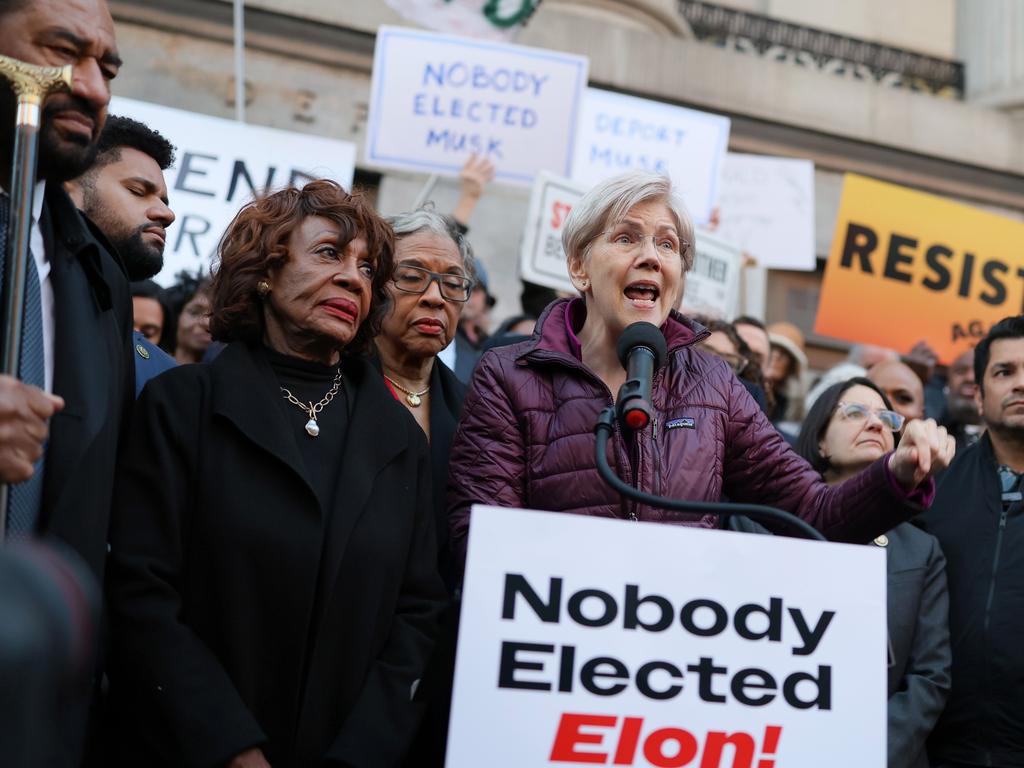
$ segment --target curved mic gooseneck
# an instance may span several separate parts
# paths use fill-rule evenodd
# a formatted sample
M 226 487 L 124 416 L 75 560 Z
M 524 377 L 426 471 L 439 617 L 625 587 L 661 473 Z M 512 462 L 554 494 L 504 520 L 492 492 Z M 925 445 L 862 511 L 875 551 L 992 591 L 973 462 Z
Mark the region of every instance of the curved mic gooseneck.
M 676 511 L 724 516 L 733 515 L 744 515 L 756 521 L 781 524 L 801 534 L 805 538 L 828 541 L 817 529 L 795 515 L 773 507 L 751 504 L 702 502 L 668 498 L 647 493 L 631 486 L 619 478 L 609 466 L 607 458 L 607 444 L 614 431 L 615 410 L 609 407 L 602 411 L 595 426 L 596 440 L 595 456 L 597 468 L 601 478 L 620 494 L 649 506 Z

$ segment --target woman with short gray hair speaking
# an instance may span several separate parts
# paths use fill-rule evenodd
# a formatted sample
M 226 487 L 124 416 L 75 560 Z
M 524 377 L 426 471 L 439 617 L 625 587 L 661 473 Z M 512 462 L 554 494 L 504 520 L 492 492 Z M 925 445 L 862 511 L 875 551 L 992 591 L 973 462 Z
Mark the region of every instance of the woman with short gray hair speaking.
M 463 556 L 474 503 L 707 527 L 717 525 L 717 517 L 667 512 L 625 499 L 601 480 L 596 466 L 594 425 L 601 410 L 612 405 L 627 376 L 615 349 L 625 328 L 640 320 L 659 326 L 667 344 L 666 360 L 653 377 L 651 423 L 639 431 L 614 430 L 607 460 L 624 480 L 642 491 L 680 499 L 715 502 L 722 498 L 770 505 L 794 513 L 835 541 L 867 542 L 911 516 L 930 500 L 933 474 L 950 463 L 953 441 L 933 421 L 913 421 L 897 450 L 882 457 L 847 482 L 831 488 L 786 444 L 724 361 L 695 347 L 708 331 L 677 312 L 695 253 L 693 224 L 665 176 L 637 170 L 608 179 L 590 190 L 570 213 L 562 236 L 570 276 L 581 297 L 556 301 L 546 309 L 531 340 L 486 352 L 475 370 L 452 451 L 449 490 L 449 522 L 453 542 Z

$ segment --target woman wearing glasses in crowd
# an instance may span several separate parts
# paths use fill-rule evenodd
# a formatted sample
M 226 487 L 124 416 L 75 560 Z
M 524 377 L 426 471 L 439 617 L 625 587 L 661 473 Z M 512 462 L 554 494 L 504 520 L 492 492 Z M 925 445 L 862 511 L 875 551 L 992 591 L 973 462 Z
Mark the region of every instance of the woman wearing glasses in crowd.
M 619 336 L 628 325 L 643 320 L 660 327 L 667 341 L 668 359 L 655 375 L 652 398 L 656 418 L 638 434 L 617 430 L 609 444 L 609 461 L 623 479 L 646 492 L 684 499 L 717 502 L 721 497 L 770 505 L 795 513 L 834 540 L 866 542 L 914 514 L 932 486 L 931 474 L 950 463 L 953 441 L 933 421 L 912 423 L 899 450 L 879 459 L 850 481 L 830 487 L 789 448 L 723 360 L 695 348 L 708 332 L 678 313 L 686 276 L 694 260 L 694 227 L 663 176 L 635 170 L 594 186 L 576 205 L 565 222 L 562 240 L 571 280 L 581 295 L 550 304 L 531 340 L 486 352 L 473 375 L 452 450 L 449 490 L 449 519 L 453 544 L 464 553 L 473 503 L 712 527 L 716 517 L 668 512 L 625 500 L 601 480 L 595 465 L 593 427 L 601 410 L 611 405 L 627 376 L 615 352 Z
M 454 572 L 449 548 L 445 497 L 450 449 L 466 388 L 437 356 L 454 339 L 460 314 L 474 287 L 474 258 L 469 244 L 451 218 L 425 208 L 389 218 L 396 237 L 394 272 L 387 286 L 390 305 L 375 343 L 384 381 L 397 401 L 410 412 L 430 441 L 440 571 L 450 587 L 454 587 Z
M 948 624 L 948 598 L 944 558 L 936 538 L 904 522 L 874 539 L 872 546 L 885 548 L 887 561 L 889 662 L 888 673 L 888 765 L 892 768 L 928 768 L 925 743 L 944 706 L 950 687 L 951 651 Z M 831 386 L 818 397 L 805 419 L 795 449 L 832 486 L 848 480 L 893 450 L 900 429 L 904 426 L 904 417 L 892 410 L 891 403 L 879 387 L 867 378 L 854 378 Z
M 120 461 L 107 574 L 112 633 L 110 662 L 113 765 L 283 768 L 399 765 L 413 738 L 422 707 L 411 700 L 427 661 L 446 592 L 437 574 L 428 443 L 365 356 L 385 310 L 395 248 L 392 230 L 359 196 L 351 196 L 332 181 L 316 181 L 255 200 L 240 211 L 222 238 L 212 290 L 211 332 L 228 345 L 211 364 L 178 367 L 148 384 L 135 410 Z

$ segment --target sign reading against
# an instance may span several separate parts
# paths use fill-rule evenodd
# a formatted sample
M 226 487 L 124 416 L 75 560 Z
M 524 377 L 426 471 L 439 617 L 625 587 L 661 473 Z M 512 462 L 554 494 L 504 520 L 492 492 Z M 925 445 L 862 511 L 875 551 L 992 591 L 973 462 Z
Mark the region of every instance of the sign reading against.
M 976 344 L 997 320 L 1024 312 L 1024 224 L 943 198 L 854 175 L 846 175 L 834 237 L 820 295 L 815 332 L 855 342 L 877 344 L 906 352 L 919 340 L 926 340 L 946 364 Z
M 460 624 L 447 759 L 447 768 L 513 768 L 594 764 L 643 767 L 736 768 L 818 768 L 829 765 L 881 768 L 886 764 L 886 584 L 884 552 L 876 548 L 577 516 L 476 506 L 473 513 Z
M 571 209 L 585 192 L 584 188 L 567 179 L 541 171 L 535 182 L 531 196 L 528 218 L 520 253 L 520 276 L 525 280 L 554 289 L 575 292 L 567 271 L 567 264 L 561 240 L 563 226 Z
M 633 169 L 651 170 L 669 176 L 696 223 L 707 223 L 716 200 L 721 161 L 727 148 L 730 120 L 722 116 L 588 87 L 581 114 L 572 173 L 572 178 L 588 187 L 608 177 Z
M 683 313 L 699 313 L 730 320 L 738 314 L 740 275 L 743 259 L 740 249 L 717 236 L 702 230 L 696 230 L 696 254 L 693 268 L 686 274 L 683 302 Z
M 455 175 L 471 152 L 488 157 L 496 164 L 496 179 L 528 185 L 541 169 L 568 175 L 579 108 L 587 78 L 588 60 L 584 57 L 547 50 L 489 42 L 384 25 L 377 33 L 365 161 L 378 166 Z
M 505 40 L 511 39 L 539 6 L 540 0 L 387 0 L 388 4 L 405 17 L 428 28 L 460 35 Z
M 816 266 L 814 202 L 814 164 L 807 160 L 727 153 L 721 168 L 718 203 L 720 221 L 716 235 L 750 253 L 762 267 L 795 270 L 814 270 Z
M 174 166 L 164 172 L 171 208 L 177 217 L 167 234 L 163 269 L 156 279 L 165 285 L 173 282 L 175 273 L 182 270 L 209 272 L 218 242 L 227 226 L 241 207 L 252 199 L 253 194 L 294 184 L 301 185 L 315 178 L 331 178 L 348 190 L 351 186 L 355 165 L 356 147 L 353 143 L 246 124 L 120 97 L 111 99 L 110 114 L 134 118 L 162 134 L 177 148 Z

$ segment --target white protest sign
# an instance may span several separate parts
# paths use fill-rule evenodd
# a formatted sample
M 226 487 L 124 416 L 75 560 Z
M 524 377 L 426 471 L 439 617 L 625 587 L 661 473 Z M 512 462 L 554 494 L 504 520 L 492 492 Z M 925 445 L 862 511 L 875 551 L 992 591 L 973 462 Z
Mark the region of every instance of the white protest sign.
M 372 165 L 456 176 L 471 152 L 489 157 L 496 166 L 496 179 L 519 184 L 530 184 L 541 169 L 569 175 L 577 117 L 587 77 L 588 60 L 581 56 L 396 27 L 383 26 L 377 33 L 366 146 L 366 162 Z
M 716 235 L 750 253 L 762 267 L 796 270 L 814 270 L 816 266 L 814 202 L 815 196 L 813 162 L 807 160 L 727 153 L 721 169 L 718 203 L 720 219 Z
M 568 179 L 541 171 L 535 182 L 531 195 L 529 211 L 520 254 L 520 277 L 525 280 L 554 289 L 575 292 L 567 271 L 567 264 L 561 241 L 562 229 L 569 212 L 586 190 Z
M 696 251 L 693 268 L 686 274 L 683 301 L 684 312 L 706 314 L 716 318 L 730 320 L 738 314 L 740 275 L 744 258 L 739 248 L 706 231 L 698 229 L 696 233 Z
M 700 224 L 709 221 L 716 198 L 720 167 L 728 142 L 730 123 L 727 117 L 588 87 L 580 118 L 572 175 L 573 179 L 587 186 L 627 170 L 640 169 L 655 171 L 669 176 L 694 220 Z
M 580 764 L 705 768 L 819 768 L 826 766 L 884 767 L 886 763 L 886 554 L 879 548 L 587 517 L 476 506 L 473 510 L 461 614 L 447 758 L 447 768 L 531 768 Z
M 120 97 L 111 99 L 110 114 L 133 118 L 162 134 L 176 147 L 175 164 L 164 173 L 168 189 L 169 203 L 177 218 L 168 231 L 163 270 L 155 279 L 166 285 L 173 281 L 175 273 L 181 270 L 209 272 L 216 247 L 225 229 L 241 207 L 252 199 L 253 193 L 280 188 L 290 184 L 302 185 L 313 178 L 330 178 L 350 190 L 354 172 L 356 149 L 353 143 L 246 124 Z
M 541 0 L 387 0 L 388 4 L 406 18 L 430 29 L 461 35 L 503 40 L 511 39 L 522 27 L 525 22 L 536 10 Z

